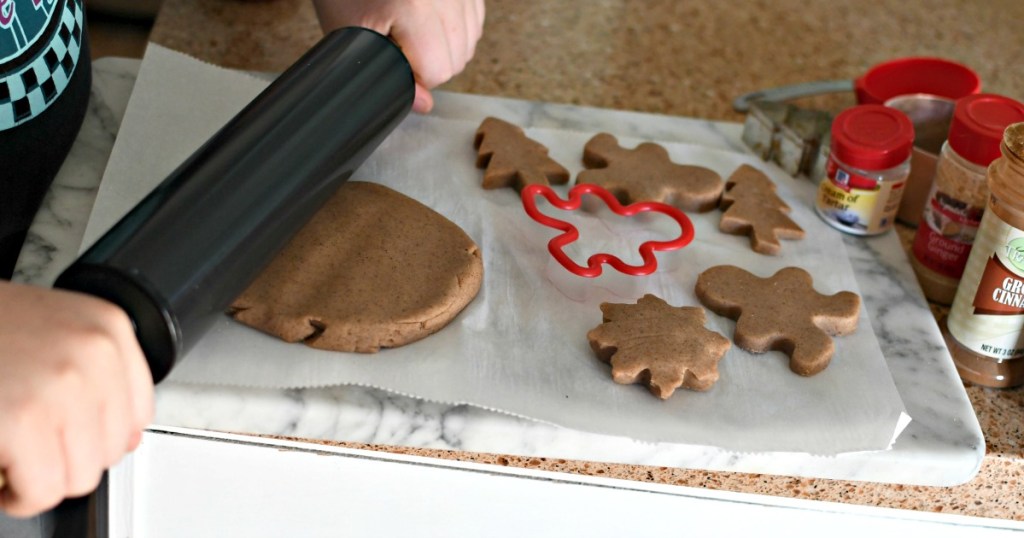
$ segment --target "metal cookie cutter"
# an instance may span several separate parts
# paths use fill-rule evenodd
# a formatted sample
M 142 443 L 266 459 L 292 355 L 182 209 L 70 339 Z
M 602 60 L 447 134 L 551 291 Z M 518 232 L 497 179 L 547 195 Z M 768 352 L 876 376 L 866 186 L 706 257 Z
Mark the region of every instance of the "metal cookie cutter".
M 548 248 L 551 258 L 546 271 L 549 280 L 572 300 L 582 300 L 587 298 L 592 287 L 602 288 L 620 296 L 632 296 L 639 283 L 638 277 L 650 275 L 659 268 L 656 253 L 677 250 L 686 246 L 694 239 L 694 228 L 688 217 L 677 208 L 660 202 L 639 202 L 624 206 L 607 189 L 591 184 L 579 184 L 571 188 L 566 199 L 561 199 L 556 192 L 546 185 L 533 184 L 524 188 L 521 193 L 524 210 L 534 221 L 562 232 L 548 241 Z M 667 216 L 677 224 L 680 230 L 677 236 L 668 240 L 648 240 L 641 243 L 638 250 L 642 264 L 630 264 L 613 254 L 601 252 L 590 255 L 584 265 L 576 263 L 565 250 L 580 238 L 579 229 L 573 224 L 542 213 L 537 206 L 537 197 L 544 197 L 554 208 L 570 211 L 579 210 L 584 204 L 584 197 L 587 193 L 600 199 L 609 210 L 618 216 L 629 217 L 644 213 L 658 213 Z M 609 265 L 614 271 L 603 272 L 603 265 Z
M 794 177 L 805 176 L 816 181 L 823 177 L 825 159 L 821 157 L 821 148 L 828 149 L 828 132 L 833 116 L 828 112 L 801 108 L 791 104 L 768 101 L 756 101 L 748 104 L 748 113 L 745 120 L 742 140 L 753 152 L 764 160 L 774 161 L 789 174 Z
M 777 162 L 786 172 L 795 177 L 803 175 L 816 182 L 822 180 L 830 142 L 828 138 L 832 115 L 828 112 L 800 108 L 784 102 L 798 98 L 822 94 L 853 91 L 857 104 L 882 104 L 894 98 L 915 94 L 925 94 L 952 101 L 981 92 L 981 81 L 978 75 L 967 66 L 943 58 L 925 57 L 909 57 L 890 60 L 875 65 L 854 80 L 835 80 L 811 82 L 756 91 L 742 95 L 733 101 L 734 111 L 748 113 L 744 126 L 743 141 L 763 159 Z

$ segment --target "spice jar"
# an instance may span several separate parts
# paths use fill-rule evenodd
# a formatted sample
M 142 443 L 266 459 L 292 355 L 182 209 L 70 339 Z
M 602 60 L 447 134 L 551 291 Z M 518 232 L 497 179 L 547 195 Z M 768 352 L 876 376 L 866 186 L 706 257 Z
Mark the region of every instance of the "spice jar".
M 949 347 L 961 379 L 992 387 L 1011 387 L 1024 383 L 1024 254 L 1024 123 L 1016 123 L 1006 129 L 1000 148 L 1002 155 L 989 166 L 987 176 L 989 199 L 946 323 Z
M 1024 105 L 1006 97 L 989 94 L 977 94 L 960 99 L 956 104 L 947 141 L 942 145 L 933 183 L 913 243 L 911 261 L 926 297 L 933 302 L 949 305 L 952 301 L 965 266 L 989 195 L 986 183 L 986 167 L 1001 154 L 999 149 L 1005 128 L 1012 123 L 1024 121 Z
M 816 203 L 816 210 L 820 217 L 833 227 L 845 232 L 858 235 L 878 235 L 892 228 L 909 171 L 914 132 L 910 119 L 900 111 L 880 105 L 860 105 L 841 112 L 831 124 L 831 149 L 826 167 L 826 177 L 820 182 Z

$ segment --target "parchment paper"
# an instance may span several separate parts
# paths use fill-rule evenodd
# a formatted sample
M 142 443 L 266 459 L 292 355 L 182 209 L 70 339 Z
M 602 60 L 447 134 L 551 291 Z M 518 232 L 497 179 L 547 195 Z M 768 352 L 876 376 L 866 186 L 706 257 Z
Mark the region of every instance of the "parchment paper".
M 813 188 L 750 156 L 679 144 L 664 143 L 674 162 L 705 165 L 726 177 L 743 162 L 768 172 L 794 210 L 791 217 L 808 232 L 803 241 L 784 241 L 782 257 L 753 254 L 747 238 L 718 233 L 719 211 L 690 215 L 697 233 L 692 245 L 670 257 L 663 270 L 631 290 L 631 300 L 600 288 L 575 301 L 548 277 L 549 256 L 543 243 L 552 235 L 526 217 L 514 190 L 482 190 L 472 142 L 477 123 L 411 115 L 356 173 L 353 179 L 379 182 L 415 198 L 457 223 L 480 245 L 485 263 L 485 282 L 480 294 L 451 325 L 425 340 L 372 355 L 327 352 L 278 341 L 224 317 L 169 377 L 180 382 L 266 387 L 302 387 L 348 384 L 368 385 L 429 400 L 476 405 L 571 428 L 647 441 L 705 445 L 743 452 L 801 452 L 821 454 L 887 449 L 909 421 L 864 310 L 855 334 L 836 339 L 836 354 L 827 370 L 809 379 L 792 373 L 782 353 L 750 354 L 734 346 L 720 363 L 721 380 L 707 393 L 679 390 L 669 401 L 660 401 L 639 385 L 622 386 L 611 382 L 608 366 L 595 358 L 584 335 L 601 322 L 600 301 L 630 302 L 646 291 L 655 293 L 674 305 L 698 305 L 693 289 L 698 273 L 716 264 L 734 264 L 765 277 L 790 264 L 809 270 L 820 293 L 859 292 L 839 233 L 822 223 L 811 208 Z M 150 44 L 87 229 L 85 245 L 93 241 L 266 84 L 251 77 L 208 65 Z M 528 135 L 551 148 L 551 156 L 578 174 L 583 145 L 594 134 L 552 129 L 527 129 Z M 708 327 L 731 338 L 735 323 L 708 312 Z M 631 148 L 643 140 L 620 138 L 620 144 Z M 576 213 L 581 222 L 595 217 Z

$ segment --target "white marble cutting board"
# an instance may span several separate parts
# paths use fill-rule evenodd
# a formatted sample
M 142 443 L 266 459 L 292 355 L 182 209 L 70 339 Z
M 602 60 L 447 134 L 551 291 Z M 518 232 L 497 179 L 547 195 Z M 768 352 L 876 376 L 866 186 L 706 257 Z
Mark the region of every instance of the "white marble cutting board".
M 952 485 L 968 481 L 979 469 L 985 446 L 977 419 L 895 233 L 872 239 L 847 237 L 845 241 L 873 326 L 902 399 L 914 420 L 889 451 L 852 453 L 826 458 L 797 453 L 738 454 L 701 446 L 641 443 L 625 438 L 589 434 L 520 419 L 467 406 L 437 404 L 358 387 L 288 390 L 241 389 L 164 383 L 158 390 L 157 422 L 164 425 L 394 445 L 689 468 L 928 485 Z M 16 275 L 16 279 L 48 285 L 74 257 L 138 69 L 138 61 L 105 59 L 96 62 L 93 98 L 82 133 L 33 226 Z M 553 127 L 591 132 L 606 130 L 627 136 L 701 144 L 713 148 L 747 151 L 739 141 L 740 125 L 672 117 L 439 92 L 436 116 L 475 120 L 492 113 L 527 127 Z

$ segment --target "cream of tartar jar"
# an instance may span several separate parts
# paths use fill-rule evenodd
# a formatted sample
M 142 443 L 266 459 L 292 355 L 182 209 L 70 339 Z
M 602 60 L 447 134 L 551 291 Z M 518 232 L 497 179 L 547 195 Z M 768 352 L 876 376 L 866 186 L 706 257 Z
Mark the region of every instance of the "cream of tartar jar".
M 860 105 L 843 111 L 833 121 L 831 129 L 831 143 L 825 176 L 820 183 L 815 204 L 817 213 L 825 222 L 846 233 L 864 236 L 883 234 L 892 228 L 909 173 L 914 134 L 914 128 L 908 116 L 901 111 L 880 105 Z

